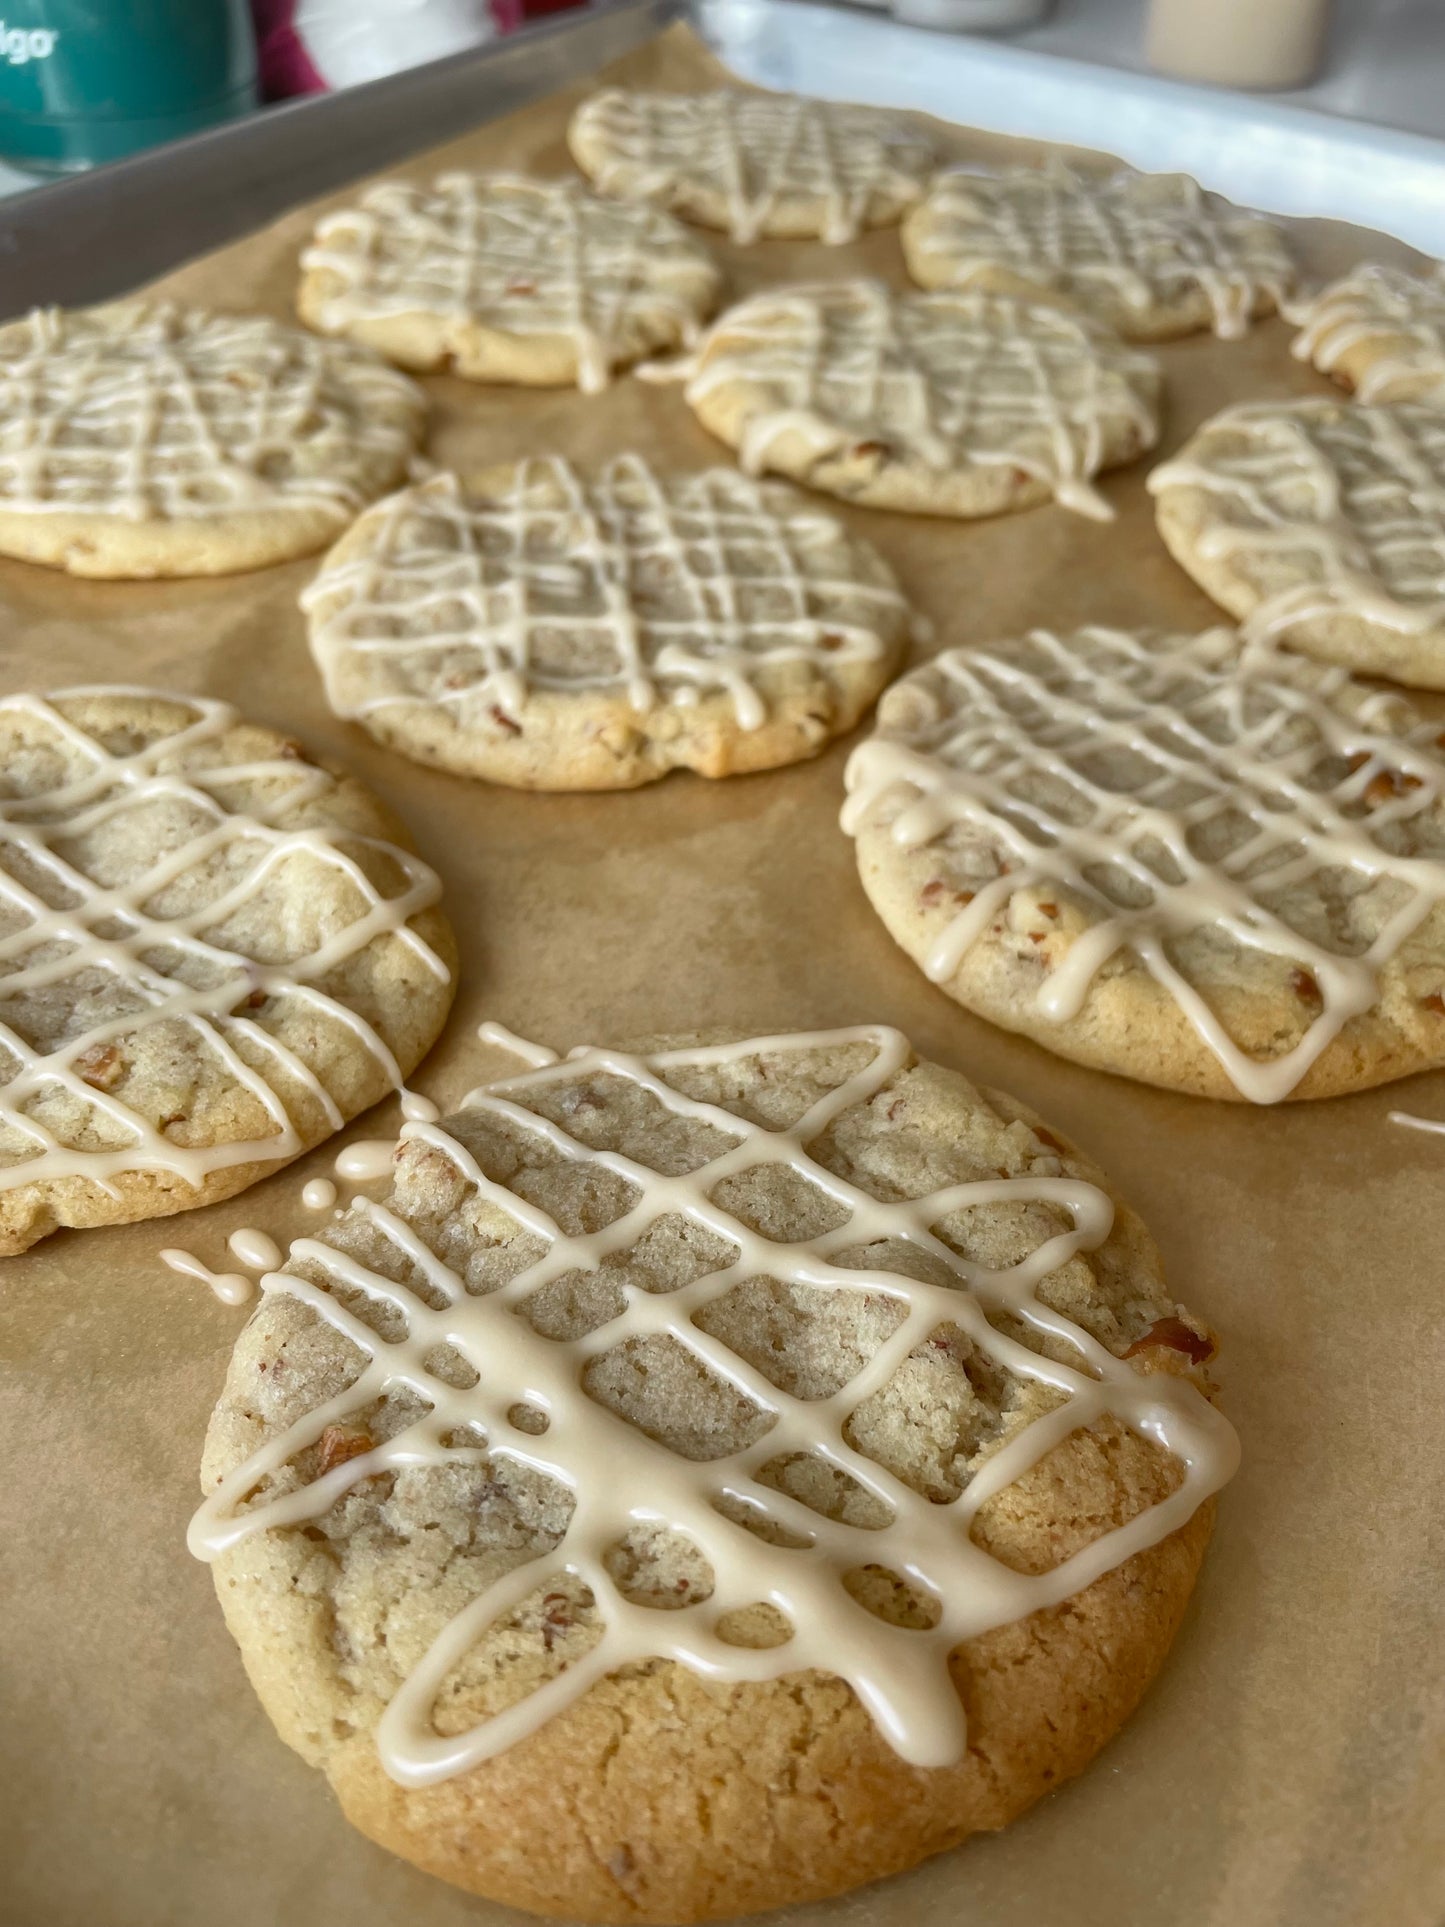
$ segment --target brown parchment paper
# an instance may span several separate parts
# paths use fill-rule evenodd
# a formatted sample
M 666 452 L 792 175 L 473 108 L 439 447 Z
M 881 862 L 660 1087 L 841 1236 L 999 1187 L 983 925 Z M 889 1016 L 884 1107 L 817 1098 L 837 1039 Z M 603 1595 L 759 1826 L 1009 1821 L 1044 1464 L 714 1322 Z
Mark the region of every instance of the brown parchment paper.
M 880 1019 L 905 1027 L 920 1052 L 1019 1094 L 1096 1155 L 1156 1232 L 1177 1293 L 1222 1331 L 1225 1400 L 1245 1445 L 1195 1604 L 1167 1669 L 1123 1734 L 1085 1775 L 1008 1829 L 879 1888 L 790 1916 L 801 1927 L 1122 1927 L 1437 1927 L 1445 1917 L 1445 1697 L 1441 1677 L 1441 1410 L 1445 1381 L 1445 1142 L 1389 1125 L 1391 1106 L 1445 1115 L 1445 1074 L 1334 1102 L 1261 1111 L 1172 1096 L 1068 1065 L 959 1011 L 896 950 L 865 901 L 837 817 L 846 744 L 803 767 L 713 784 L 686 775 L 617 797 L 526 795 L 428 773 L 327 713 L 295 603 L 314 562 L 212 582 L 99 586 L 0 561 L 0 685 L 7 689 L 118 679 L 225 697 L 352 767 L 398 808 L 442 876 L 465 962 L 452 1024 L 414 1083 L 445 1104 L 509 1062 L 474 1042 L 484 1016 L 560 1048 L 661 1030 L 731 1026 L 758 1032 Z M 285 1241 L 317 1223 L 298 1203 L 303 1178 L 330 1172 L 335 1142 L 236 1200 L 187 1217 L 54 1238 L 0 1270 L 0 1917 L 10 1927 L 497 1927 L 523 1919 L 429 1880 L 350 1830 L 325 1787 L 276 1737 L 249 1689 L 203 1568 L 184 1551 L 203 1430 L 242 1316 L 155 1260 L 176 1242 L 226 1270 L 225 1237 L 249 1222 Z M 1105 483 L 1120 519 L 1107 529 L 1052 507 L 972 525 L 840 510 L 888 556 L 945 647 L 1039 623 L 1204 624 L 1219 617 L 1154 536 L 1142 463 Z M 626 446 L 687 465 L 729 459 L 695 424 L 676 391 L 624 379 L 605 395 L 494 390 L 437 377 L 431 454 L 462 466 L 553 448 L 588 463 Z M 1275 321 L 1230 345 L 1199 337 L 1167 348 L 1167 453 L 1209 411 L 1244 395 L 1322 390 Z M 310 209 L 175 274 L 163 285 L 178 297 L 287 314 Z M 444 162 L 570 172 L 561 135 L 581 86 L 395 171 L 425 176 Z M 769 281 L 867 270 L 904 280 L 893 231 L 850 248 L 716 243 L 736 293 Z M 609 71 L 645 85 L 706 85 L 718 71 L 698 42 L 678 28 Z M 1374 237 L 1314 223 L 1298 235 L 1313 270 L 1399 249 Z M 959 155 L 992 156 L 1024 145 L 949 130 Z M 349 1136 L 391 1132 L 394 1105 L 354 1125 Z

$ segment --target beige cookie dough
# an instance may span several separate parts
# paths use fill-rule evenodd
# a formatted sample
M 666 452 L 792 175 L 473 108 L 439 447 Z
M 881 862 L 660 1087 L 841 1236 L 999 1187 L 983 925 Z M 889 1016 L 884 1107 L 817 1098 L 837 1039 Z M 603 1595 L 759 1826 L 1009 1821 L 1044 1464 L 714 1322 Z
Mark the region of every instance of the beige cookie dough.
M 401 480 L 423 430 L 426 401 L 417 387 L 362 347 L 329 342 L 265 316 L 219 314 L 156 303 L 128 303 L 79 312 L 41 311 L 0 328 L 0 552 L 83 576 L 137 578 L 228 574 L 311 553 L 327 544 L 364 505 Z
M 469 479 L 441 474 L 379 504 L 337 545 L 303 599 L 312 647 L 332 708 L 407 755 L 462 774 L 534 789 L 631 788 L 683 767 L 717 778 L 800 760 L 854 726 L 897 668 L 907 643 L 910 613 L 887 564 L 832 516 L 781 483 L 758 483 L 728 468 L 689 474 L 655 473 L 640 456 L 621 455 L 587 478 L 559 456 L 534 458 Z
M 1291 351 L 1352 393 L 1362 403 L 1416 401 L 1445 406 L 1445 264 L 1431 263 L 1421 272 L 1368 263 L 1332 284 L 1290 314 L 1301 326 Z
M 1217 415 L 1149 478 L 1160 533 L 1173 556 L 1206 592 L 1254 633 L 1318 658 L 1422 688 L 1445 688 L 1445 413 L 1421 404 L 1361 405 L 1327 399 L 1245 404 Z
M 899 294 L 876 282 L 859 280 L 789 286 L 761 293 L 722 313 L 688 364 L 685 395 L 704 427 L 734 448 L 749 473 L 771 470 L 868 507 L 977 518 L 1050 500 L 1105 520 L 1113 513 L 1091 482 L 1099 471 L 1129 462 L 1157 440 L 1159 373 L 1154 359 L 1060 309 L 980 291 Z
M 600 198 L 573 181 L 549 182 L 512 175 L 451 172 L 426 185 L 388 181 L 368 190 L 357 205 L 325 216 L 302 255 L 298 310 L 307 325 L 326 335 L 354 337 L 411 370 L 449 369 L 478 382 L 602 389 L 614 371 L 648 354 L 689 344 L 717 301 L 722 276 L 705 248 L 664 212 Z
M 1266 645 L 1245 649 L 1229 629 L 1187 638 L 1092 629 L 952 650 L 904 677 L 879 702 L 877 730 L 850 759 L 846 815 L 865 891 L 895 940 L 947 994 L 978 1015 L 1091 1067 L 1199 1095 L 1264 1103 L 1341 1095 L 1445 1063 L 1445 762 L 1440 735 L 1403 700 Z
M 916 1058 L 896 1031 L 859 1029 L 716 1045 L 688 1039 L 575 1056 L 479 1092 L 442 1125 L 411 1128 L 385 1202 L 362 1201 L 288 1264 L 239 1340 L 207 1440 L 193 1550 L 213 1560 L 218 1595 L 256 1690 L 282 1737 L 328 1777 L 353 1824 L 429 1872 L 502 1903 L 569 1920 L 676 1923 L 727 1918 L 842 1893 L 1001 1825 L 1084 1766 L 1133 1708 L 1173 1641 L 1211 1527 L 1212 1495 L 1236 1463 L 1234 1436 L 1200 1391 L 1212 1336 L 1170 1298 L 1149 1236 L 1093 1166 L 1013 1101 Z
M 573 115 L 567 138 L 576 163 L 606 195 L 653 203 L 745 244 L 768 238 L 819 238 L 830 245 L 851 242 L 867 229 L 893 223 L 919 199 L 940 158 L 932 140 L 915 123 L 896 113 L 796 96 L 716 90 L 693 95 L 610 89 L 589 98 Z
M 926 198 L 905 220 L 902 239 L 910 275 L 927 288 L 983 288 L 1028 298 L 1056 299 L 1083 310 L 1130 341 L 1157 341 L 1209 328 L 1222 337 L 1240 337 L 1253 317 L 1270 314 L 1290 296 L 1297 276 L 1283 233 L 1275 224 L 1206 193 L 1187 175 L 1147 175 L 1125 168 L 1106 176 L 1085 175 L 1055 158 L 1042 167 L 950 170 L 937 176 Z
M 439 1034 L 454 992 L 454 951 L 435 875 L 416 857 L 392 816 L 354 779 L 313 763 L 295 741 L 240 719 L 227 705 L 179 695 L 96 688 L 0 699 L 0 1255 L 20 1251 L 62 1226 L 95 1226 L 167 1215 L 232 1195 L 296 1157 L 393 1089 Z

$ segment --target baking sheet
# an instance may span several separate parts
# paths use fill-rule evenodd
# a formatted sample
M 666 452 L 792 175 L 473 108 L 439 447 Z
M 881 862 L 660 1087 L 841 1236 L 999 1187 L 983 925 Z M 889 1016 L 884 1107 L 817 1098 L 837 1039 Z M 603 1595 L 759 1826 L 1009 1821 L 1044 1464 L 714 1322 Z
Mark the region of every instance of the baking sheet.
M 959 1011 L 896 950 L 866 903 L 836 819 L 846 744 L 794 770 L 712 784 L 687 776 L 620 796 L 528 796 L 410 766 L 326 713 L 295 604 L 314 562 L 213 582 L 104 586 L 0 561 L 0 684 L 6 689 L 115 678 L 225 697 L 352 767 L 400 810 L 443 877 L 465 964 L 455 1014 L 415 1085 L 445 1104 L 504 1062 L 473 1040 L 483 1016 L 560 1048 L 647 1032 L 728 1026 L 759 1032 L 885 1019 L 906 1029 L 920 1052 L 1015 1092 L 1097 1156 L 1156 1232 L 1177 1293 L 1224 1333 L 1221 1379 L 1246 1455 L 1175 1655 L 1138 1714 L 1087 1774 L 1008 1829 L 888 1884 L 786 1917 L 798 1927 L 1112 1927 L 1154 1918 L 1186 1927 L 1438 1927 L 1445 1914 L 1445 1690 L 1441 1678 L 1440 1416 L 1445 1385 L 1445 1142 L 1389 1125 L 1394 1105 L 1445 1116 L 1445 1075 L 1319 1105 L 1257 1111 L 1176 1097 L 1070 1066 Z M 249 1223 L 285 1240 L 316 1223 L 298 1204 L 304 1178 L 329 1173 L 339 1140 L 235 1200 L 188 1217 L 54 1238 L 0 1268 L 0 1911 L 5 1927 L 461 1927 L 499 1927 L 525 1918 L 443 1887 L 363 1840 L 342 1819 L 323 1780 L 281 1745 L 251 1693 L 202 1568 L 183 1549 L 203 1429 L 242 1315 L 157 1263 L 158 1248 L 181 1243 L 224 1270 L 227 1234 Z M 1120 518 L 1107 530 L 1052 507 L 972 526 L 842 510 L 888 557 L 945 646 L 1049 622 L 1204 624 L 1217 616 L 1154 537 L 1141 464 L 1104 484 Z M 433 455 L 463 467 L 554 448 L 587 463 L 626 446 L 693 465 L 724 458 L 672 390 L 624 380 L 603 396 L 484 389 L 435 377 Z M 1167 348 L 1169 452 L 1207 412 L 1246 394 L 1320 391 L 1275 322 L 1232 345 L 1198 337 Z M 304 213 L 177 273 L 163 286 L 192 300 L 288 312 Z M 562 129 L 581 86 L 398 170 L 425 177 L 444 162 L 568 172 Z M 895 233 L 848 247 L 717 244 L 735 290 L 860 267 L 904 281 Z M 690 87 L 718 72 L 698 42 L 677 28 L 607 72 L 634 83 Z M 1315 223 L 1298 231 L 1312 269 L 1402 249 Z M 1019 144 L 953 132 L 959 155 L 996 157 Z M 394 1105 L 353 1125 L 351 1138 L 391 1131 Z

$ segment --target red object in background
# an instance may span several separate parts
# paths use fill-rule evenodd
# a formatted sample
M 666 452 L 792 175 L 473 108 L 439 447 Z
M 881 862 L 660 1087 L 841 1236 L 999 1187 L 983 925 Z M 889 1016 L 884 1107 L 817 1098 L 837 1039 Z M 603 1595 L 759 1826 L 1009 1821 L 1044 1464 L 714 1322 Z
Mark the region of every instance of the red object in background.
M 256 32 L 263 98 L 270 101 L 327 91 L 327 84 L 314 66 L 294 25 L 295 0 L 251 0 Z
M 521 0 L 521 8 L 524 18 L 528 20 L 538 18 L 585 5 L 587 0 Z

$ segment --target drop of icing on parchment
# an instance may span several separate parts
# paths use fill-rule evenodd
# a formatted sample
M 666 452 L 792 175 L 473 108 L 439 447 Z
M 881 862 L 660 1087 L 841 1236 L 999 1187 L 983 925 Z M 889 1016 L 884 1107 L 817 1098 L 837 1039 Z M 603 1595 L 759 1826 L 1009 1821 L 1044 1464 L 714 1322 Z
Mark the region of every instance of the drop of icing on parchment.
M 1432 1119 L 1393 1109 L 1388 1115 L 1388 1121 L 1393 1124 L 1431 1134 L 1445 1135 L 1445 1119 Z
M 399 1143 L 397 1139 L 357 1140 L 341 1150 L 335 1160 L 335 1170 L 340 1178 L 353 1182 L 374 1182 L 392 1174 Z
M 277 1269 L 283 1261 L 283 1255 L 277 1244 L 266 1234 L 250 1227 L 243 1227 L 232 1233 L 228 1239 L 228 1250 L 243 1264 L 253 1269 L 264 1271 Z
M 505 1213 L 539 1255 L 491 1291 L 476 1293 L 390 1203 L 362 1198 L 356 1206 L 389 1254 L 371 1265 L 316 1238 L 302 1238 L 262 1289 L 296 1299 L 368 1359 L 345 1390 L 281 1430 L 219 1481 L 191 1523 L 190 1547 L 212 1561 L 256 1532 L 304 1526 L 373 1475 L 510 1458 L 562 1483 L 575 1503 L 561 1540 L 488 1585 L 438 1635 L 387 1705 L 375 1736 L 383 1769 L 404 1787 L 429 1786 L 505 1750 L 622 1666 L 664 1657 L 718 1681 L 766 1680 L 813 1668 L 848 1681 L 895 1750 L 920 1768 L 954 1764 L 965 1750 L 964 1710 L 948 1679 L 948 1654 L 964 1640 L 1067 1598 L 1182 1526 L 1237 1466 L 1236 1435 L 1190 1380 L 1170 1372 L 1140 1372 L 1038 1296 L 1042 1281 L 1110 1237 L 1115 1207 L 1094 1184 L 1062 1173 L 955 1182 L 921 1196 L 880 1200 L 809 1154 L 844 1115 L 870 1103 L 914 1062 L 906 1037 L 887 1027 L 864 1027 L 638 1055 L 598 1047 L 491 1084 L 467 1101 L 490 1127 L 535 1135 L 539 1153 L 592 1171 L 599 1186 L 622 1181 L 630 1201 L 597 1230 L 566 1233 L 545 1210 L 490 1177 L 441 1125 L 408 1124 L 403 1145 L 449 1165 L 484 1208 Z M 943 1324 L 961 1329 L 996 1367 L 1049 1390 L 1058 1402 L 1005 1436 L 951 1503 L 926 1498 L 848 1442 L 848 1418 Z M 1108 1415 L 1178 1460 L 1178 1481 L 1166 1496 L 1040 1574 L 996 1561 L 970 1534 L 979 1512 L 1068 1436 Z M 903 1315 L 892 1333 L 833 1398 L 794 1397 L 706 1328 L 701 1312 L 756 1278 L 893 1300 Z M 583 1389 L 589 1359 L 643 1334 L 673 1342 L 769 1415 L 764 1435 L 722 1461 L 683 1458 Z M 487 1632 L 560 1571 L 589 1588 L 602 1629 L 596 1646 L 519 1702 L 453 1737 L 437 1733 L 431 1711 L 450 1672 Z M 661 1221 L 679 1217 L 736 1253 L 717 1268 L 662 1294 L 623 1283 L 624 1309 L 578 1340 L 551 1339 L 517 1311 L 540 1287 L 611 1264 Z M 559 1092 L 587 1078 L 709 1134 L 705 1162 L 661 1172 L 634 1156 L 588 1145 L 550 1118 Z M 662 1614 L 628 1599 L 610 1577 L 606 1552 L 642 1521 L 691 1538 L 716 1574 L 711 1599 Z M 797 1053 L 848 1053 L 800 1117 L 776 1125 L 682 1092 L 690 1077 Z M 773 1165 L 825 1195 L 845 1219 L 815 1237 L 779 1243 L 717 1201 L 731 1179 Z M 812 1509 L 758 1477 L 766 1462 L 786 1453 L 818 1454 L 890 1509 L 891 1524 L 866 1530 Z M 257 1494 L 282 1466 L 401 1387 L 426 1398 L 423 1414 L 300 1488 Z M 1001 1270 L 961 1256 L 956 1215 L 988 1205 L 1049 1208 L 1032 1250 Z M 846 1575 L 869 1560 L 910 1576 L 938 1605 L 937 1623 L 927 1632 L 884 1623 L 848 1593 Z M 738 1647 L 718 1634 L 723 1614 L 769 1600 L 794 1628 L 782 1648 Z M 915 1259 L 909 1271 L 857 1266 L 859 1254 L 902 1242 Z M 386 1340 L 358 1312 L 368 1300 L 387 1311 Z M 738 1511 L 779 1528 L 777 1543 L 739 1524 Z M 442 1351 L 455 1362 L 443 1380 L 431 1369 Z M 1027 1330 L 1046 1352 L 999 1327 Z
M 937 900 L 951 909 L 924 963 L 930 979 L 947 984 L 1009 904 L 1043 887 L 1088 923 L 1047 967 L 1035 951 L 1036 1011 L 1055 1023 L 1077 1018 L 1103 969 L 1128 951 L 1169 994 L 1242 1096 L 1261 1105 L 1286 1099 L 1347 1023 L 1378 1003 L 1381 971 L 1445 898 L 1445 768 L 1437 727 L 1346 675 L 1215 629 L 1194 637 L 1136 636 L 1095 627 L 1064 638 L 1042 631 L 992 648 L 950 650 L 899 681 L 883 700 L 877 733 L 851 755 L 842 827 L 856 837 L 877 817 L 901 850 L 937 846 L 970 858 Z M 1206 930 L 1250 953 L 1295 964 L 1309 1021 L 1300 1042 L 1270 1059 L 1243 1050 L 1178 956 L 1178 945 Z M 1351 916 L 1363 916 L 1374 891 L 1374 923 L 1336 941 L 1313 901 L 1327 875 L 1352 879 Z
M 214 1273 L 204 1262 L 187 1250 L 175 1248 L 163 1248 L 158 1254 L 161 1262 L 173 1271 L 199 1280 L 207 1284 L 221 1302 L 230 1306 L 239 1306 L 247 1303 L 254 1293 L 255 1287 L 251 1279 L 241 1274 Z
M 335 1184 L 326 1179 L 311 1179 L 304 1186 L 301 1194 L 303 1205 L 310 1210 L 328 1210 L 336 1204 L 337 1190 Z
M 1003 467 L 1044 484 L 1061 504 L 1096 519 L 1112 520 L 1113 510 L 1090 482 L 1126 435 L 1142 451 L 1157 439 L 1158 362 L 1073 313 L 979 290 L 900 294 L 874 281 L 789 285 L 750 297 L 722 313 L 684 366 L 658 370 L 662 378 L 686 380 L 685 397 L 696 410 L 722 389 L 747 397 L 737 437 L 740 467 L 761 474 L 779 442 L 804 443 L 817 462 L 833 457 L 864 465 L 904 460 L 941 474 Z
M 284 1163 L 308 1147 L 290 1109 L 303 1098 L 335 1131 L 346 1122 L 333 1096 L 280 1026 L 286 1014 L 307 1006 L 307 1025 L 343 1028 L 397 1090 L 403 1077 L 388 1044 L 363 1016 L 322 986 L 379 939 L 392 938 L 443 984 L 450 970 L 409 923 L 441 896 L 438 877 L 410 851 L 339 827 L 282 828 L 283 820 L 334 791 L 335 779 L 290 749 L 263 760 L 224 761 L 225 738 L 241 721 L 230 705 L 201 698 L 118 686 L 0 699 L 0 715 L 52 750 L 62 773 L 49 789 L 0 797 L 0 911 L 11 926 L 0 942 L 0 1015 L 9 1067 L 0 1088 L 0 1137 L 10 1155 L 0 1169 L 0 1190 L 80 1177 L 115 1196 L 120 1175 L 164 1171 L 199 1189 L 210 1174 L 248 1163 Z M 268 1128 L 261 1136 L 187 1146 L 126 1101 L 135 1040 L 161 1024 L 176 1028 L 176 1052 L 192 1051 L 255 1103 Z M 285 898 L 291 866 L 310 866 L 343 887 L 348 910 L 324 915 L 303 955 L 253 957 L 227 940 L 227 932 L 267 893 Z M 68 713 L 93 698 L 132 698 L 177 706 L 176 725 L 145 742 L 112 751 Z M 77 851 L 131 825 L 146 826 L 148 857 L 116 880 L 91 876 Z M 72 1008 L 84 1017 L 59 1029 L 45 1018 L 45 999 L 93 973 L 99 986 L 77 995 Z M 216 878 L 186 914 L 168 914 L 158 906 L 191 876 Z M 396 894 L 384 895 L 358 857 L 365 854 L 396 872 Z M 54 1124 L 61 1105 L 79 1113 L 79 1127 Z

